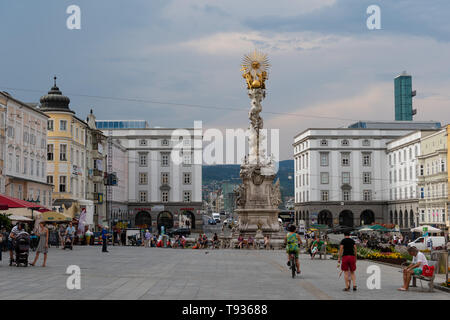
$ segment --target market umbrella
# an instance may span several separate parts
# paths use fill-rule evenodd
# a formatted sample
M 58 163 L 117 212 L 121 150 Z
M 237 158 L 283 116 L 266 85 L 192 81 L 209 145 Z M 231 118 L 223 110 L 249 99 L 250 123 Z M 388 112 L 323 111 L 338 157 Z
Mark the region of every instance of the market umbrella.
M 443 232 L 440 229 L 432 227 L 432 226 L 427 225 L 423 225 L 423 226 L 416 227 L 411 229 L 411 232 L 427 232 L 434 233 Z M 424 230 L 425 229 L 427 230 Z
M 29 222 L 34 220 L 31 219 L 23 216 L 13 215 L 9 215 L 8 218 L 12 221 Z
M 374 231 L 374 230 L 368 227 L 365 227 L 358 230 L 360 232 Z
M 384 227 L 380 225 L 371 225 L 373 226 L 368 226 L 368 228 L 372 229 L 370 230 L 381 231 L 391 231 L 391 230 Z
M 41 213 L 41 217 L 42 221 L 51 222 L 63 222 L 61 221 L 69 222 L 73 220 L 71 218 L 66 216 L 61 213 L 53 211 L 49 211 Z

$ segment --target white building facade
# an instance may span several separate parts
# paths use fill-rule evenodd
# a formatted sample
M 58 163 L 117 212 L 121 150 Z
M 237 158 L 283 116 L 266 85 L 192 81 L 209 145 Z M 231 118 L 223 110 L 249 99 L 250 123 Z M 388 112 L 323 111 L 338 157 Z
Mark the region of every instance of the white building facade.
M 407 134 L 414 130 L 347 128 L 335 129 L 308 129 L 297 135 L 294 139 L 295 201 L 295 213 L 297 223 L 302 220 L 308 225 L 315 223 L 324 224 L 331 226 L 343 225 L 348 226 L 354 226 L 387 221 L 387 208 L 385 204 L 389 198 L 388 170 L 386 148 L 387 143 L 394 139 Z
M 154 233 L 164 225 L 165 230 L 175 227 L 179 227 L 179 221 L 185 221 L 179 215 L 187 216 L 190 228 L 198 231 L 202 229 L 201 209 L 202 205 L 202 195 L 201 191 L 202 183 L 202 131 L 191 128 L 184 129 L 170 128 L 150 128 L 146 122 L 138 121 L 106 121 L 98 120 L 97 127 L 109 138 L 120 141 L 121 145 L 125 148 L 128 166 L 128 209 L 132 226 L 151 228 Z
M 391 141 L 387 145 L 387 150 L 389 174 L 389 197 L 388 206 L 389 218 L 388 220 L 390 224 L 398 225 L 400 229 L 409 229 L 419 225 L 419 202 L 420 190 L 418 186 L 418 177 L 420 170 L 418 158 L 421 156 L 421 139 L 436 132 L 438 130 L 420 130 Z
M 5 190 L 6 195 L 24 200 L 33 201 L 47 207 L 51 207 L 52 201 L 52 191 L 53 185 L 47 183 L 46 178 L 47 163 L 46 159 L 47 137 L 47 124 L 48 116 L 31 105 L 20 101 L 16 99 L 4 92 L 0 92 L 0 102 L 6 109 L 6 118 L 4 118 L 5 123 L 6 135 L 4 143 L 4 151 L 5 157 L 3 174 L 5 178 Z

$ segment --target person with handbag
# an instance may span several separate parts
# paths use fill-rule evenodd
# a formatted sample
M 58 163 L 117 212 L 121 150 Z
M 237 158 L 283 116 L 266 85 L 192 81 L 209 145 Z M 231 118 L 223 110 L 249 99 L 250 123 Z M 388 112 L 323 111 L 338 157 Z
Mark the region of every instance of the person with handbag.
M 415 247 L 411 245 L 407 250 L 409 254 L 413 257 L 412 262 L 410 265 L 403 269 L 403 286 L 397 289 L 400 291 L 408 291 L 410 282 L 412 275 L 421 275 L 423 270 L 423 266 L 428 266 L 428 262 L 424 254 Z

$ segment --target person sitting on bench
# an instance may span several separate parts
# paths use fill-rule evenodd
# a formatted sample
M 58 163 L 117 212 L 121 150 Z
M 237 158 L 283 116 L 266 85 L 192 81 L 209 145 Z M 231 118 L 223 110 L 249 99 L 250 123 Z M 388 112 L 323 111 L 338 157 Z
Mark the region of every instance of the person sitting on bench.
M 413 256 L 412 262 L 410 265 L 403 269 L 403 286 L 397 290 L 401 291 L 408 291 L 411 278 L 413 275 L 420 276 L 422 273 L 422 269 L 424 265 L 428 265 L 428 262 L 424 254 L 415 247 L 411 245 L 407 250 L 409 254 Z

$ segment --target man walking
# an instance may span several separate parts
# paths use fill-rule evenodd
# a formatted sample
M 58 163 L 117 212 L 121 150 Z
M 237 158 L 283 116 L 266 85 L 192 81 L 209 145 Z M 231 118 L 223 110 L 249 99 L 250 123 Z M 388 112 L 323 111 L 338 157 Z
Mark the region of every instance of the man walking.
M 108 226 L 104 226 L 101 233 L 102 237 L 102 252 L 110 252 L 107 250 L 108 236 Z
M 355 271 L 356 269 L 356 264 L 357 250 L 356 245 L 354 240 L 350 238 L 350 233 L 351 232 L 347 231 L 344 234 L 345 238 L 341 241 L 338 260 L 338 264 L 340 264 L 342 260 L 341 269 L 345 274 L 345 281 L 346 287 L 343 291 L 349 291 L 351 282 L 353 282 L 353 291 L 357 291 Z

